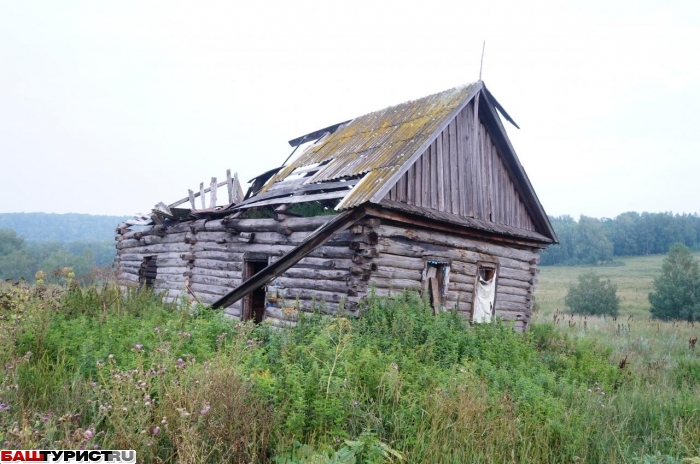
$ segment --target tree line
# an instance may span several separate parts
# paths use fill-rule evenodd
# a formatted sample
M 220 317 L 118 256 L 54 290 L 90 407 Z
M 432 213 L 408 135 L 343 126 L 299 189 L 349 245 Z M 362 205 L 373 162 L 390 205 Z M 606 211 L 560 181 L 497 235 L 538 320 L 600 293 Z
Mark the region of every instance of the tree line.
M 125 216 L 111 216 L 70 213 L 64 214 L 40 213 L 0 213 L 0 229 L 12 229 L 20 236 L 30 241 L 74 242 L 83 241 L 107 241 L 113 239 L 115 226 L 125 220 Z
M 103 267 L 112 263 L 115 255 L 114 240 L 97 241 L 91 240 L 81 240 L 69 242 L 43 241 L 27 241 L 13 230 L 0 229 L 0 280 L 8 279 L 17 280 L 21 278 L 32 282 L 38 270 L 43 270 L 47 275 L 49 281 L 58 279 L 58 275 L 54 276 L 55 271 L 68 267 L 72 268 L 78 279 L 87 278 L 96 267 Z
M 540 265 L 592 265 L 611 262 L 615 256 L 635 256 L 667 253 L 675 243 L 680 243 L 692 250 L 700 250 L 700 216 L 695 214 L 647 213 L 626 212 L 612 219 L 587 217 L 582 215 L 578 221 L 568 215 L 550 218 L 560 244 L 551 246 L 542 252 Z

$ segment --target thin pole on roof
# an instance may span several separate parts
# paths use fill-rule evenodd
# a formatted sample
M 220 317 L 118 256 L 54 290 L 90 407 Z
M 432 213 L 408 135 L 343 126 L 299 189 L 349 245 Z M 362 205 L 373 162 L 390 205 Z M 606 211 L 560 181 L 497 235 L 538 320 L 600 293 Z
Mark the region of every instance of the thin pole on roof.
M 485 40 L 483 41 L 481 59 L 480 66 L 479 77 L 479 81 L 483 80 L 482 79 L 483 60 L 484 56 L 485 46 Z

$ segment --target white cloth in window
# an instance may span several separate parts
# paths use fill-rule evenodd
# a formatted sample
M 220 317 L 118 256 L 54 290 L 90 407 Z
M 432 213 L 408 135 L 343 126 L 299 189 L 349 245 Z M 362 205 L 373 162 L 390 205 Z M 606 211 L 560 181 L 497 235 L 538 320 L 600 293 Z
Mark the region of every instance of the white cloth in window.
M 477 323 L 487 322 L 491 322 L 493 310 L 492 310 L 495 299 L 495 277 L 487 281 L 479 277 L 476 292 L 476 298 L 474 306 L 474 310 L 473 321 Z

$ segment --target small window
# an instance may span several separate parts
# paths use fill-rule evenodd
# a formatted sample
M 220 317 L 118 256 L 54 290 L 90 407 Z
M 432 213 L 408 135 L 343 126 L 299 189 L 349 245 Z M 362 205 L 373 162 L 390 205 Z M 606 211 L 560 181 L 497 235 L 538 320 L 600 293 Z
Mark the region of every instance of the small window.
M 157 274 L 157 256 L 148 256 L 143 259 L 139 272 L 139 288 L 143 288 L 144 286 L 147 288 L 152 288 L 155 282 Z
M 497 282 L 498 267 L 496 263 L 478 262 L 473 302 L 472 320 L 477 323 L 490 322 L 495 314 L 495 302 Z
M 446 304 L 447 290 L 449 280 L 450 262 L 428 259 L 426 262 L 424 278 L 424 292 L 429 296 L 429 300 L 435 314 L 443 310 Z

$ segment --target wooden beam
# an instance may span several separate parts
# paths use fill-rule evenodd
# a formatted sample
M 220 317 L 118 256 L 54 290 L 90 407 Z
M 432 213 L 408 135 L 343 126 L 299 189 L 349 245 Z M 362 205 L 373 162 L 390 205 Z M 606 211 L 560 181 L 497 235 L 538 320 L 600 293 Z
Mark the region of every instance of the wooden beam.
M 176 207 L 185 203 L 189 201 L 189 196 L 170 204 L 167 206 L 171 208 Z M 210 192 L 210 188 L 207 188 L 202 191 L 196 192 L 194 194 L 194 198 L 199 197 L 204 193 Z M 223 181 L 219 183 L 218 182 L 217 187 L 220 187 L 226 185 L 226 181 Z
M 229 204 L 234 203 L 233 181 L 232 177 L 231 176 L 231 170 L 227 168 L 226 175 L 226 179 L 227 189 Z
M 188 189 L 189 199 L 189 201 L 191 206 L 191 210 L 193 210 L 194 211 L 196 209 L 195 204 L 195 199 L 194 192 L 190 189 Z M 173 206 L 171 205 L 170 205 L 171 207 Z
M 201 209 L 206 209 L 205 197 L 204 182 L 200 183 L 200 191 L 201 205 L 202 205 Z
M 254 275 L 229 293 L 213 303 L 211 308 L 227 307 L 239 300 L 249 293 L 282 274 L 311 252 L 329 240 L 332 236 L 348 227 L 353 223 L 363 218 L 365 214 L 364 208 L 360 207 L 343 212 L 336 216 L 309 236 L 303 243 L 291 250 L 276 261 Z
M 216 176 L 211 178 L 210 189 L 210 208 L 212 208 L 216 207 L 217 199 L 217 180 Z

